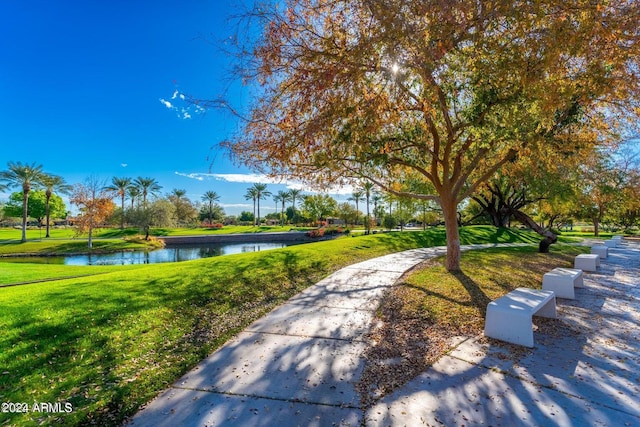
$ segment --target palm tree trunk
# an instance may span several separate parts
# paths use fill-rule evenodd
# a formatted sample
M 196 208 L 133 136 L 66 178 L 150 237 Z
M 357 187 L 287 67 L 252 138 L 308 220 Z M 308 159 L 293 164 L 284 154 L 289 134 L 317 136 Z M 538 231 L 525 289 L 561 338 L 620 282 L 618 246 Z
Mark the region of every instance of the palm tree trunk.
M 253 213 L 254 217 L 253 222 L 254 228 L 256 225 L 256 199 L 254 196 L 253 203 Z
M 370 234 L 370 230 L 371 222 L 369 204 L 370 206 L 370 201 L 369 197 L 366 198 L 367 214 L 365 226 L 365 234 Z
M 50 200 L 51 194 L 48 190 L 45 194 L 46 196 L 45 214 L 46 228 L 46 233 L 45 238 L 50 238 Z
M 23 210 L 22 227 L 22 231 L 21 242 L 24 242 L 23 243 L 27 241 L 26 236 L 27 219 L 28 215 L 28 203 L 29 191 L 27 190 L 23 192 Z
M 121 230 L 125 229 L 124 228 L 125 209 L 125 196 L 124 191 L 121 196 L 121 211 L 122 209 L 121 216 Z

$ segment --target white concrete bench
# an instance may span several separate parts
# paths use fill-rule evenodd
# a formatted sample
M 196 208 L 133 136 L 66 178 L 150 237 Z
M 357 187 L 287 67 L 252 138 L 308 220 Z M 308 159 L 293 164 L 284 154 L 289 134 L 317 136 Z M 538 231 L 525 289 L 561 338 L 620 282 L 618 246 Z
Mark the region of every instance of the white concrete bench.
M 566 268 L 556 268 L 543 275 L 542 289 L 552 291 L 555 293 L 556 297 L 570 299 L 575 299 L 574 287 L 584 287 L 583 280 L 583 270 Z
M 552 318 L 557 318 L 555 295 L 553 291 L 539 290 L 524 288 L 518 288 L 489 303 L 487 307 L 485 326 L 485 336 L 528 347 L 534 347 L 532 318 L 533 315 Z
M 613 248 L 617 247 L 619 242 L 616 238 L 616 240 L 611 239 L 604 242 L 607 247 Z
M 600 256 L 596 254 L 580 254 L 575 257 L 574 264 L 574 268 L 579 269 L 585 271 L 596 271 L 598 266 L 600 265 Z
M 608 255 L 608 247 L 604 245 L 596 245 L 591 247 L 591 254 L 595 254 L 599 255 L 601 259 L 606 259 Z

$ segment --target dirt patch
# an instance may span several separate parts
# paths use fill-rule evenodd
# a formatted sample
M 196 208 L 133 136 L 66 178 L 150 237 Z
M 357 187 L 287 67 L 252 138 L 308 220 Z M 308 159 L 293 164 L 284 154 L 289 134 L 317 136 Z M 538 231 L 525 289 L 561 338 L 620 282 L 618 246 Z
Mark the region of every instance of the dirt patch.
M 440 357 L 454 347 L 460 335 L 458 331 L 444 328 L 439 325 L 434 325 L 429 318 L 408 317 L 402 308 L 407 288 L 400 283 L 387 292 L 381 302 L 376 325 L 366 337 L 370 345 L 365 354 L 365 367 L 357 389 L 360 394 L 364 406 L 368 407 L 422 373 Z

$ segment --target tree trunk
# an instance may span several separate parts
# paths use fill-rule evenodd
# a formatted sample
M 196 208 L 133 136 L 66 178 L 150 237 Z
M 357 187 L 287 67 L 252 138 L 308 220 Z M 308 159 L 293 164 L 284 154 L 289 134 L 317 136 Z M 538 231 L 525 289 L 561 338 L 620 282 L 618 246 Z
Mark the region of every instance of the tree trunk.
M 121 213 L 121 230 L 124 230 L 125 211 L 125 194 L 123 193 L 121 197 L 121 208 L 122 212 Z
M 514 217 L 521 222 L 527 225 L 539 234 L 545 238 L 539 243 L 539 253 L 549 253 L 549 246 L 557 242 L 557 236 L 552 232 L 543 228 L 534 221 L 534 220 L 524 213 L 518 210 L 513 210 L 512 212 Z
M 46 233 L 45 238 L 50 238 L 50 202 L 51 194 L 48 190 L 46 193 L 45 218 L 46 224 Z
M 253 222 L 254 228 L 256 225 L 257 218 L 256 215 L 256 200 L 254 197 L 253 204 L 253 213 L 254 215 Z
M 24 242 L 23 243 L 27 241 L 26 236 L 27 221 L 28 213 L 28 202 L 29 192 L 27 191 L 23 191 L 23 210 L 22 227 L 22 231 L 21 242 Z
M 447 244 L 447 252 L 445 265 L 448 271 L 460 271 L 460 242 L 457 209 L 457 203 L 453 200 L 446 200 L 443 198 L 440 203 L 443 213 L 445 224 Z
M 257 202 L 257 215 L 256 222 L 257 226 L 260 226 L 260 200 L 258 197 Z
M 92 236 L 93 228 L 92 224 L 89 225 L 88 236 L 88 248 L 91 249 L 92 247 Z

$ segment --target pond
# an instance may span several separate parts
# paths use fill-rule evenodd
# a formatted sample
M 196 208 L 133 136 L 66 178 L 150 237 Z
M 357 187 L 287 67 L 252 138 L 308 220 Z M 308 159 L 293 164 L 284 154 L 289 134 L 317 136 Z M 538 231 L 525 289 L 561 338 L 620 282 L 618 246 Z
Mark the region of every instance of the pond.
M 227 255 L 250 252 L 255 252 L 283 248 L 295 242 L 281 243 L 259 242 L 261 243 L 237 243 L 186 245 L 174 246 L 147 252 L 143 251 L 124 251 L 102 254 L 92 254 L 46 257 L 3 258 L 1 262 L 23 262 L 36 263 L 59 264 L 80 266 L 89 265 L 114 265 L 147 264 L 171 262 L 178 262 Z

